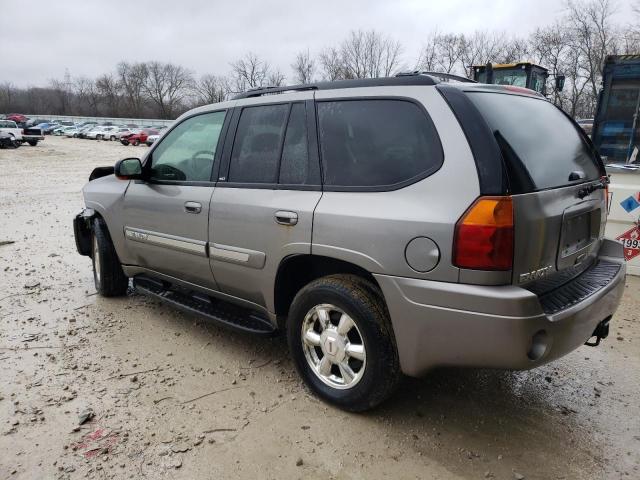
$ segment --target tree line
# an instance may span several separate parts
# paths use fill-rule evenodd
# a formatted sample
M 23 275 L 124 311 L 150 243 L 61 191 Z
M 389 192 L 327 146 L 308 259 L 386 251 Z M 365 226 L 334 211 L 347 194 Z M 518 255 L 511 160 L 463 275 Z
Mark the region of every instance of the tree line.
M 46 113 L 53 115 L 74 115 L 173 119 L 192 107 L 222 101 L 249 89 L 293 83 L 304 84 L 320 80 L 368 78 L 393 75 L 401 71 L 435 71 L 472 77 L 471 65 L 531 61 L 549 69 L 548 89 L 554 102 L 574 117 L 591 117 L 594 112 L 601 80 L 601 66 L 606 55 L 640 53 L 640 0 L 634 9 L 635 18 L 628 26 L 615 22 L 617 5 L 616 0 L 566 0 L 564 11 L 552 24 L 537 28 L 527 37 L 483 30 L 468 33 L 432 32 L 426 35 L 417 58 L 407 58 L 403 44 L 385 33 L 374 30 L 353 30 L 339 43 L 328 46 L 313 54 L 307 49 L 297 52 L 290 65 L 291 71 L 288 79 L 282 71 L 253 52 L 249 52 L 229 65 L 229 72 L 197 76 L 191 71 L 179 65 L 155 61 L 134 63 L 122 61 L 112 71 L 93 78 L 84 76 L 74 77 L 67 72 L 63 79 L 51 79 L 46 87 L 21 88 L 7 82 L 0 83 L 0 112 Z M 567 78 L 563 92 L 554 91 L 555 77 L 561 74 Z

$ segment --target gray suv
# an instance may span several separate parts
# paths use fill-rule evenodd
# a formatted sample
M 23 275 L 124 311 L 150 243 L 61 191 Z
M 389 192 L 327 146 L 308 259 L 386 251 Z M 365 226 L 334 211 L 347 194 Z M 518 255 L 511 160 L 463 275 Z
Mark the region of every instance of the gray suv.
M 293 362 L 306 383 L 319 397 L 346 410 L 361 411 L 375 406 L 391 394 L 402 375 L 421 376 L 437 365 L 529 369 L 560 357 L 586 343 L 596 345 L 605 336 L 624 289 L 625 267 L 621 244 L 603 238 L 608 206 L 607 179 L 601 160 L 578 125 L 547 100 L 524 88 L 457 82 L 443 75 L 411 74 L 387 78 L 341 81 L 250 91 L 230 101 L 198 108 L 183 114 L 140 159 L 128 158 L 93 172 L 83 191 L 86 207 L 73 221 L 78 252 L 92 258 L 97 291 L 104 296 L 125 295 L 131 278 L 137 291 L 236 329 L 265 335 L 285 329 Z

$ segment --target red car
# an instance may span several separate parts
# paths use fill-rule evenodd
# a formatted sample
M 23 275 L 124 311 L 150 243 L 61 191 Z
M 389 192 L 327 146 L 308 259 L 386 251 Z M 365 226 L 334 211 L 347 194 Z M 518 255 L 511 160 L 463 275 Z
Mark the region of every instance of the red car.
M 144 129 L 139 132 L 140 133 L 130 134 L 126 136 L 122 136 L 120 140 L 122 144 L 126 146 L 130 145 L 137 146 L 141 143 L 146 143 L 148 135 L 156 135 L 160 133 L 156 130 L 150 129 Z

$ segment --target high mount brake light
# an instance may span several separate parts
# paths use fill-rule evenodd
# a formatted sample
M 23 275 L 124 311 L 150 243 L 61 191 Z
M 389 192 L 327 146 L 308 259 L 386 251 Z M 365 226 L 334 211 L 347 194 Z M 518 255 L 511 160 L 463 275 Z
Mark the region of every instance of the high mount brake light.
M 453 263 L 460 268 L 484 270 L 511 270 L 513 262 L 514 234 L 513 209 L 512 199 L 509 195 L 498 197 L 481 197 L 474 202 L 457 223 L 455 229 L 453 256 Z

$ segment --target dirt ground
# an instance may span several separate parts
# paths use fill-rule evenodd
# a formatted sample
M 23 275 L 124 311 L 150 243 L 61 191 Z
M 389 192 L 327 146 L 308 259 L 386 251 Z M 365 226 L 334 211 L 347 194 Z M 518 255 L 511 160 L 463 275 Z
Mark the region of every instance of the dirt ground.
M 628 277 L 624 302 L 613 320 L 611 336 L 598 348 L 583 347 L 548 366 L 527 372 L 449 369 L 437 371 L 422 380 L 406 379 L 393 399 L 368 414 L 348 414 L 319 402 L 301 384 L 288 357 L 284 338 L 266 339 L 230 332 L 139 295 L 110 300 L 95 295 L 90 260 L 76 254 L 71 221 L 82 206 L 81 189 L 92 169 L 144 151 L 147 147 L 124 147 L 118 143 L 48 137 L 41 145 L 0 151 L 0 435 L 0 479 L 104 478 L 199 479 L 209 478 L 462 479 L 640 479 L 640 278 Z

